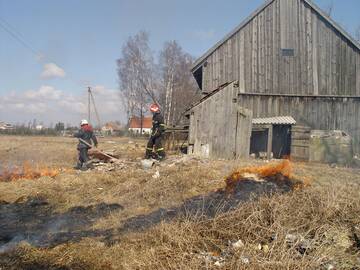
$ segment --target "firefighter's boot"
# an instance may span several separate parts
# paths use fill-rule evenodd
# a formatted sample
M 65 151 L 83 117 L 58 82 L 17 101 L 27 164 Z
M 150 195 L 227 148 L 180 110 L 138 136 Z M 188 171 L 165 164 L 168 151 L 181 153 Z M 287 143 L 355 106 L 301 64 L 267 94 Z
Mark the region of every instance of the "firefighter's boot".
M 79 161 L 76 165 L 75 167 L 74 165 L 74 169 L 77 170 L 81 170 L 82 166 L 82 165 Z
M 163 148 L 161 148 L 157 150 L 156 153 L 156 157 L 157 155 L 156 159 L 160 161 L 164 160 L 166 155 L 165 156 L 165 152 Z
M 147 148 L 146 151 L 145 155 L 145 159 L 151 159 L 153 156 L 153 149 L 151 148 Z

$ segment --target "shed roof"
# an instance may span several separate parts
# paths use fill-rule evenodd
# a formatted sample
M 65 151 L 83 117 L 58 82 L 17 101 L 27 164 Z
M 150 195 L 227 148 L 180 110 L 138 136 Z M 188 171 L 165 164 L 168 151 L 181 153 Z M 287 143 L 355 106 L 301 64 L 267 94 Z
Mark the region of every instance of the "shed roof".
M 206 58 L 210 55 L 229 39 L 239 31 L 268 6 L 276 0 L 266 0 L 262 5 L 243 21 L 233 30 L 229 33 L 212 47 L 208 51 L 195 61 L 192 68 L 192 72 L 198 69 L 198 68 Z M 302 0 L 307 4 L 324 19 L 332 26 L 342 35 L 352 43 L 356 48 L 360 50 L 360 44 L 348 33 L 339 25 L 317 6 L 313 1 L 309 0 Z
M 185 113 L 187 113 L 193 108 L 200 104 L 215 94 L 226 87 L 233 82 L 228 82 L 221 85 L 216 89 L 207 94 L 199 100 L 191 104 L 185 111 Z
M 296 120 L 293 117 L 289 116 L 276 116 L 278 117 L 260 118 L 255 118 L 252 120 L 252 124 L 257 125 L 266 125 L 264 124 L 273 125 L 294 125 L 296 124 Z

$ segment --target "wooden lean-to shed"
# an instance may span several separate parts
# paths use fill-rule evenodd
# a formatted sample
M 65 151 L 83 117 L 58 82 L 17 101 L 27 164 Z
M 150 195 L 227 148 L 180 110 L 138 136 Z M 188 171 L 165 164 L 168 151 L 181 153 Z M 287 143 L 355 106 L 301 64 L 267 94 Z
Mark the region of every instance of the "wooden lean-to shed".
M 235 98 L 238 89 L 231 83 L 221 87 L 217 90 L 206 96 L 191 108 L 188 112 L 190 118 L 189 137 L 189 148 L 188 152 L 197 154 L 206 157 L 213 157 L 229 159 L 247 157 L 249 153 L 251 131 L 252 127 L 252 112 L 239 106 Z
M 246 119 L 290 116 L 295 119 L 297 125 L 322 130 L 342 130 L 352 137 L 355 151 L 360 153 L 360 44 L 322 11 L 310 0 L 268 0 L 223 39 L 216 44 L 195 62 L 192 71 L 197 82 L 204 94 L 204 98 L 188 111 L 191 119 L 189 139 L 190 148 L 196 153 L 208 153 L 212 157 L 224 157 L 231 158 L 243 155 L 249 147 L 238 143 L 250 143 L 248 130 L 242 130 L 237 121 L 238 111 L 245 111 Z M 225 128 L 214 133 L 211 128 Z M 238 149 L 243 149 L 241 155 L 237 154 Z

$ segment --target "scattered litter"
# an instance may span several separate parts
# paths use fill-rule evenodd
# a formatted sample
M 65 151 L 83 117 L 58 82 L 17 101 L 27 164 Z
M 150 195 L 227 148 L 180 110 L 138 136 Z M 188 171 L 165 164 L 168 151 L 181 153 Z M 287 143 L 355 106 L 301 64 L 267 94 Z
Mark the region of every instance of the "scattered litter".
M 133 166 L 137 163 L 135 162 L 133 162 L 126 159 L 120 159 L 108 160 L 108 162 L 104 162 L 93 159 L 92 162 L 93 167 L 94 165 L 94 170 L 103 172 L 107 172 L 121 170 L 128 168 L 131 166 Z
M 98 190 L 102 190 L 104 189 L 100 187 L 98 188 L 96 189 Z
M 262 246 L 262 250 L 266 255 L 269 251 L 269 246 L 266 244 Z
M 224 261 L 220 262 L 221 261 L 217 261 L 213 264 L 218 267 L 222 267 L 226 264 L 225 263 Z
M 294 244 L 297 240 L 298 238 L 299 237 L 293 234 L 287 234 L 285 237 L 285 239 L 286 243 L 290 244 Z
M 152 168 L 154 166 L 155 162 L 153 159 L 145 159 L 141 160 L 141 166 L 144 170 Z
M 331 270 L 335 269 L 335 266 L 332 264 L 327 264 L 326 266 L 325 264 L 325 269 L 327 270 Z
M 152 175 L 152 178 L 157 179 L 160 177 L 160 174 L 158 170 L 157 169 L 154 175 Z
M 241 256 L 240 259 L 240 261 L 244 264 L 249 264 L 250 263 L 250 259 L 249 258 L 245 256 Z
M 299 235 L 291 234 L 287 234 L 285 237 L 285 241 L 288 245 L 289 247 L 293 245 L 300 254 L 304 254 L 309 251 L 312 247 L 312 244 L 310 240 L 304 238 L 303 236 Z
M 236 242 L 232 243 L 232 248 L 236 250 L 243 248 L 245 246 L 242 240 L 241 239 Z
M 188 165 L 194 163 L 205 163 L 209 162 L 208 160 L 191 155 L 183 155 L 179 157 L 179 156 L 170 157 L 166 159 L 160 163 L 160 166 L 165 166 L 170 167 L 184 165 Z
M 298 250 L 301 254 L 305 254 L 306 252 L 312 248 L 311 242 L 309 240 L 305 239 L 303 240 L 301 240 L 298 246 Z
M 203 252 L 199 252 L 201 253 L 196 256 L 201 259 L 202 259 L 207 263 L 213 263 L 215 267 L 216 266 L 219 267 L 223 267 L 225 264 L 225 258 L 219 255 L 216 254 L 218 253 L 210 252 L 206 252 L 202 251 Z

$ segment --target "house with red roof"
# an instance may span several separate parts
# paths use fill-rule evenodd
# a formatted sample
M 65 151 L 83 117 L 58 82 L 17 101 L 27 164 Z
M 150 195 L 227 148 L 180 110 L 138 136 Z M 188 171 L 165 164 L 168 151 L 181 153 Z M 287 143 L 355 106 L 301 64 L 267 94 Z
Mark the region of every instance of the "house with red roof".
M 142 134 L 149 134 L 151 133 L 152 123 L 152 117 L 144 117 L 143 116 L 142 121 L 140 117 L 135 117 L 130 118 L 129 124 L 129 128 L 128 130 L 132 133 L 137 134 L 141 134 L 141 128 L 142 130 Z

